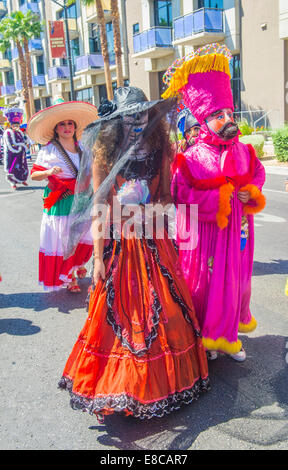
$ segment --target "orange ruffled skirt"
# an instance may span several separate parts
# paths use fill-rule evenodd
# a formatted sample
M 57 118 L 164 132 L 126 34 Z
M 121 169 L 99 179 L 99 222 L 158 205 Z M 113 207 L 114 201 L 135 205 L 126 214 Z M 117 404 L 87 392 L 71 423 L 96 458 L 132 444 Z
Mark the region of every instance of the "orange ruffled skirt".
M 178 269 L 178 256 L 172 241 L 166 236 L 165 240 L 132 239 L 110 240 L 104 251 L 104 260 L 106 267 L 106 279 L 99 281 L 90 296 L 88 317 L 66 364 L 59 387 L 70 392 L 72 408 L 87 411 L 98 416 L 120 412 L 140 418 L 160 417 L 198 398 L 201 393 L 209 389 L 208 369 L 206 356 L 191 298 L 181 273 Z

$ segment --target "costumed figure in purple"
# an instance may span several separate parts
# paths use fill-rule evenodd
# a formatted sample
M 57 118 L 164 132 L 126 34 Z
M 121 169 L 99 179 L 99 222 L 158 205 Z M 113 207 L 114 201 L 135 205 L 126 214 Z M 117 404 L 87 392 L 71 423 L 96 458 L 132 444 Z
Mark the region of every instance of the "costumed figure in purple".
M 23 112 L 20 108 L 5 109 L 4 114 L 10 123 L 11 127 L 5 130 L 3 136 L 4 160 L 4 170 L 6 173 L 6 179 L 10 184 L 13 189 L 17 189 L 17 184 L 22 184 L 27 186 L 27 180 L 29 173 L 26 158 L 26 146 L 23 134 L 20 129 L 20 125 L 22 120 Z

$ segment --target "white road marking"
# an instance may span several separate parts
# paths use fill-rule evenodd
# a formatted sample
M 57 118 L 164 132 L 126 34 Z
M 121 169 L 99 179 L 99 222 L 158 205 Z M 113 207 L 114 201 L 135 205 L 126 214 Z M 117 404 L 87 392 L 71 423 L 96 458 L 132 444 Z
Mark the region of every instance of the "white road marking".
M 254 216 L 254 226 L 257 227 L 263 226 L 263 223 L 284 223 L 288 221 L 284 218 L 263 212 L 261 213 L 259 213 Z
M 0 193 L 0 197 L 6 197 L 24 195 L 30 194 L 36 191 L 34 190 L 27 190 L 17 191 L 17 189 L 14 193 L 14 191 L 10 193 L 1 194 L 1 191 Z
M 275 190 L 263 188 L 263 192 L 272 192 L 277 193 L 284 194 L 288 196 L 288 192 L 285 191 Z

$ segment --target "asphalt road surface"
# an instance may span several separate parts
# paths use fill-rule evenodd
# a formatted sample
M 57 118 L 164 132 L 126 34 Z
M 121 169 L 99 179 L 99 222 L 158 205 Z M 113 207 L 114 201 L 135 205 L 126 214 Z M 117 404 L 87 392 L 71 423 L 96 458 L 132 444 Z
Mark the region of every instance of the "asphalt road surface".
M 65 290 L 55 293 L 44 293 L 37 282 L 39 233 L 42 210 L 42 196 L 44 183 L 29 182 L 29 187 L 12 192 L 4 177 L 3 166 L 0 166 L 0 269 L 4 281 L 0 284 L 0 322 L 1 360 L 0 383 L 0 449 L 5 450 L 164 450 L 283 450 L 288 448 L 288 299 L 284 292 L 288 271 L 288 194 L 284 190 L 284 181 L 288 176 L 288 169 L 267 168 L 267 179 L 264 192 L 267 198 L 267 205 L 263 213 L 255 217 L 256 237 L 252 300 L 251 307 L 259 326 L 251 335 L 240 335 L 248 355 L 246 362 L 241 364 L 224 355 L 210 364 L 211 391 L 192 404 L 166 417 L 143 422 L 131 417 L 109 416 L 101 426 L 94 416 L 70 409 L 68 393 L 57 389 L 57 384 L 68 356 L 86 317 L 84 305 L 89 278 L 82 281 L 83 293 L 73 296 Z

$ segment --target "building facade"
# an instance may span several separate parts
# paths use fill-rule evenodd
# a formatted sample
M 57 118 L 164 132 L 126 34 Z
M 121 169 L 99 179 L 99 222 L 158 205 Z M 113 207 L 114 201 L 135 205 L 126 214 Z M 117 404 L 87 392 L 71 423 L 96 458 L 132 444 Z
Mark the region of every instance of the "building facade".
M 158 99 L 164 91 L 163 74 L 173 61 L 202 46 L 214 42 L 225 43 L 232 53 L 231 72 L 235 111 L 239 119 L 246 118 L 254 125 L 277 128 L 288 120 L 288 0 L 118 0 L 122 38 L 122 64 L 125 83 L 142 88 L 149 99 Z M 40 19 L 46 21 L 46 26 L 40 38 L 30 41 L 36 111 L 51 104 L 55 95 L 62 95 L 65 100 L 72 99 L 68 64 L 66 59 L 53 59 L 50 52 L 48 22 L 64 18 L 63 9 L 53 0 L 1 0 L 0 5 L 0 17 L 18 9 L 24 12 L 30 9 L 39 15 Z M 79 0 L 67 9 L 70 42 L 73 68 L 73 82 L 76 100 L 89 101 L 97 106 L 106 95 L 104 71 L 99 35 L 99 28 L 95 4 L 87 8 Z M 17 53 L 12 45 L 10 50 L 3 53 L 0 62 L 2 77 L 1 93 L 7 105 L 14 103 L 21 94 Z M 105 12 L 106 28 L 113 86 L 116 87 L 116 74 L 111 13 L 108 8 Z
M 0 4 L 0 20 L 13 11 L 19 10 L 24 13 L 29 10 L 38 15 L 40 20 L 44 22 L 44 29 L 39 38 L 32 39 L 29 43 L 33 81 L 35 107 L 36 111 L 53 104 L 53 98 L 60 95 L 66 100 L 71 100 L 71 89 L 69 65 L 67 59 L 52 59 L 49 38 L 49 22 L 64 19 L 64 10 L 59 5 L 62 1 L 55 2 L 51 0 L 2 0 Z M 69 39 L 72 60 L 74 99 L 86 101 L 98 105 L 106 94 L 103 58 L 101 52 L 99 29 L 95 4 L 86 8 L 79 0 L 67 7 Z M 22 94 L 22 84 L 20 78 L 20 73 L 18 55 L 15 45 L 11 44 L 11 48 L 1 54 L 0 63 L 0 70 L 2 77 L 1 95 L 4 100 L 6 106 L 17 104 Z M 113 87 L 116 88 L 116 73 L 113 38 L 113 32 L 111 14 L 109 10 L 105 10 L 106 29 Z M 127 48 L 126 44 L 127 38 L 125 26 L 125 1 L 119 0 L 119 7 L 123 52 L 123 74 L 126 85 L 129 78 Z

